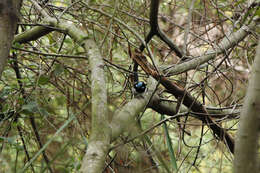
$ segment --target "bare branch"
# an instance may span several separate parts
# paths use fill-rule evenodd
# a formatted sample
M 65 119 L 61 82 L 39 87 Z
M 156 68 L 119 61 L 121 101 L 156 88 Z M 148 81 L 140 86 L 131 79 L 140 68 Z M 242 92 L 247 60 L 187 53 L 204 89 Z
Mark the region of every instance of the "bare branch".
M 198 68 L 201 65 L 213 59 L 218 55 L 225 52 L 226 51 L 236 45 L 246 37 L 250 32 L 250 30 L 252 30 L 256 27 L 257 23 L 253 22 L 248 26 L 244 26 L 234 33 L 233 33 L 228 37 L 224 38 L 216 47 L 215 50 L 213 49 L 208 50 L 205 55 L 191 60 L 186 62 L 184 62 L 178 65 L 174 65 L 165 69 L 164 72 L 168 74 L 169 75 L 175 75 L 180 74 L 189 70 Z
M 204 115 L 197 117 L 202 121 L 208 124 L 209 128 L 211 128 L 213 132 L 216 136 L 227 144 L 229 148 L 232 153 L 234 152 L 234 142 L 231 136 L 215 122 L 208 116 L 207 117 L 208 113 L 204 106 L 189 93 L 184 89 L 180 87 L 173 82 L 169 80 L 165 77 L 164 76 L 160 76 L 150 63 L 147 61 L 146 57 L 136 50 L 135 56 L 132 56 L 136 62 L 140 65 L 145 72 L 150 75 L 161 83 L 168 91 L 170 93 L 180 100 L 183 100 L 183 104 L 194 112 L 203 113 Z

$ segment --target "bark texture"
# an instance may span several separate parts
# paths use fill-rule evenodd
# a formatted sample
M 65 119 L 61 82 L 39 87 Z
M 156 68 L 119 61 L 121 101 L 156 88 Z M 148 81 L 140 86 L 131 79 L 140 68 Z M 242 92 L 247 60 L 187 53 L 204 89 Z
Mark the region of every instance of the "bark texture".
M 236 147 L 235 146 L 234 173 L 247 173 L 245 172 L 255 173 L 259 172 L 259 165 L 258 148 L 257 150 L 258 145 L 258 141 L 260 125 L 260 79 L 259 81 L 260 75 L 260 69 L 259 71 L 260 63 L 260 41 L 259 39 L 257 51 L 255 58 L 254 63 L 252 70 L 251 78 L 250 78 L 246 96 L 241 114 L 241 117 L 239 127 L 237 134 Z
M 104 64 L 103 59 L 95 42 L 91 39 L 87 39 L 85 42 L 85 48 L 88 53 L 89 61 L 90 61 L 91 77 L 92 113 L 91 117 L 92 119 L 92 126 L 90 138 L 90 142 L 88 146 L 87 151 L 82 163 L 81 172 L 95 173 L 102 172 L 104 168 L 105 164 L 106 156 L 108 152 L 110 146 L 110 142 L 111 130 L 109 126 L 109 121 L 107 113 L 107 95 L 105 78 L 104 71 Z
M 0 3 L 0 50 L 0 78 L 1 76 L 7 61 L 12 43 L 17 26 L 18 16 L 18 12 L 20 9 L 22 0 L 1 0 Z

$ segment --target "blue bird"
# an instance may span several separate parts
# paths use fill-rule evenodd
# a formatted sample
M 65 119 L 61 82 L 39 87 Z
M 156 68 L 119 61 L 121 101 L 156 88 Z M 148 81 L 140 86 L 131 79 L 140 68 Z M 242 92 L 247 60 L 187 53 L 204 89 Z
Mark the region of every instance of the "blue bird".
M 146 84 L 142 81 L 138 81 L 140 82 L 136 82 L 134 85 L 135 90 L 139 93 L 140 93 L 144 92 L 146 88 Z

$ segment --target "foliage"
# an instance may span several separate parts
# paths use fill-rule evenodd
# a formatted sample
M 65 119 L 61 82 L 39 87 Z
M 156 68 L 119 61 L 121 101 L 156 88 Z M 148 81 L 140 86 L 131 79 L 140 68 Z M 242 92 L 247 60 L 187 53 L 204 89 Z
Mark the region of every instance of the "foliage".
M 14 43 L 9 62 L 1 78 L 0 89 L 1 112 L 0 117 L 1 131 L 0 135 L 1 147 L 0 163 L 6 165 L 0 168 L 0 172 L 19 172 L 25 165 L 47 143 L 45 152 L 49 160 L 49 166 L 56 172 L 74 172 L 78 171 L 88 144 L 91 126 L 91 85 L 89 61 L 85 51 L 82 46 L 74 41 L 64 32 L 59 28 L 52 28 L 56 31 L 51 32 L 36 40 L 22 44 Z M 119 110 L 133 98 L 132 75 L 133 60 L 129 57 L 128 46 L 132 49 L 137 48 L 142 44 L 138 36 L 144 40 L 150 29 L 149 17 L 150 0 L 115 0 L 111 1 L 93 0 L 87 3 L 80 1 L 57 0 L 55 1 L 39 1 L 40 6 L 51 16 L 63 21 L 67 21 L 84 32 L 97 43 L 105 62 L 106 87 L 108 94 L 108 103 L 109 119 L 111 120 L 115 110 Z M 204 55 L 207 50 L 216 49 L 223 38 L 240 29 L 244 24 L 248 25 L 253 22 L 253 18 L 260 14 L 258 8 L 243 1 L 181 1 L 163 0 L 160 5 L 158 19 L 160 27 L 175 44 L 191 59 Z M 250 35 L 222 54 L 217 56 L 212 60 L 195 69 L 178 75 L 170 76 L 170 80 L 175 82 L 210 110 L 216 110 L 220 112 L 214 119 L 234 136 L 237 128 L 238 116 L 231 113 L 241 107 L 256 48 L 257 32 L 252 30 Z M 170 169 L 174 170 L 173 153 L 169 153 L 168 149 L 173 147 L 179 172 L 231 172 L 233 157 L 224 144 L 217 140 L 208 127 L 199 120 L 191 116 L 181 117 L 179 122 L 175 120 L 171 120 L 162 126 L 151 127 L 160 120 L 160 114 L 147 108 L 143 114 L 140 122 L 142 130 L 150 129 L 147 134 L 153 146 L 159 152 Z M 132 134 L 118 138 L 112 145 L 116 147 L 108 154 L 106 172 L 165 172 L 165 168 L 159 164 L 158 158 L 145 138 L 137 138 L 123 145 L 120 144 L 142 133 L 134 128 Z M 152 51 L 155 61 L 162 71 L 171 66 L 182 63 L 175 53 L 160 38 L 154 37 L 149 43 L 151 52 L 143 51 L 148 58 Z M 30 1 L 23 1 L 17 35 L 37 26 L 47 25 L 43 21 L 43 17 Z M 28 168 L 29 172 L 45 172 L 49 170 L 44 157 L 41 153 Z M 158 89 L 161 99 L 170 103 L 178 102 L 178 98 L 173 97 L 161 84 Z M 31 124 L 31 116 L 35 119 L 36 127 L 43 145 L 39 147 L 39 141 Z M 148 76 L 139 68 L 139 79 L 146 81 Z M 229 110 L 229 114 L 223 114 L 222 109 Z M 17 73 L 15 63 L 17 62 L 20 76 Z M 169 136 L 165 135 L 165 131 L 169 132 Z M 75 115 L 75 120 L 70 120 Z

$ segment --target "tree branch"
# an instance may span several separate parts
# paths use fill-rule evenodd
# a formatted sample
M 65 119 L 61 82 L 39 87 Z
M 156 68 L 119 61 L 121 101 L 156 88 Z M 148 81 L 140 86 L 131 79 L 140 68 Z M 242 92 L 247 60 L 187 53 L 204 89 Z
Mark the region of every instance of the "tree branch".
M 225 52 L 226 51 L 236 45 L 246 37 L 250 32 L 250 30 L 252 30 L 256 27 L 257 23 L 253 22 L 248 26 L 243 26 L 237 31 L 229 35 L 231 36 L 227 37 L 226 37 L 217 45 L 215 49 L 211 49 L 206 52 L 204 56 L 198 57 L 186 62 L 184 62 L 178 65 L 174 65 L 169 67 L 164 70 L 164 72 L 168 74 L 167 76 L 180 74 L 189 70 L 194 69 L 195 69 L 201 65 L 213 59 L 218 55 Z
M 14 43 L 17 42 L 22 44 L 23 43 L 27 43 L 27 42 L 36 40 L 45 35 L 46 35 L 51 32 L 55 30 L 54 29 L 50 27 L 42 26 L 36 26 L 31 29 L 24 32 L 20 34 L 16 35 L 13 41 Z
M 134 98 L 129 102 L 122 108 L 114 113 L 114 115 L 110 126 L 112 130 L 112 136 L 111 141 L 114 141 L 118 136 L 124 132 L 130 132 L 131 130 L 131 126 L 135 125 L 136 121 L 135 119 L 137 118 L 140 112 L 142 112 L 148 103 L 148 102 L 152 96 L 155 89 L 156 89 L 156 85 L 157 83 L 154 79 L 150 78 L 149 78 L 147 86 L 148 86 L 148 91 L 140 95 L 136 98 Z
M 260 117 L 259 113 L 260 109 L 260 79 L 259 81 L 260 73 L 259 69 L 260 65 L 260 39 L 258 42 L 257 50 L 252 71 L 252 75 L 248 85 L 247 93 L 244 102 L 243 109 L 242 109 L 240 122 L 237 134 L 236 146 L 235 150 L 234 169 L 234 173 L 244 173 L 246 172 L 255 173 L 259 172 L 260 167 L 259 166 L 260 161 L 259 159 L 258 150 L 260 122 Z
M 208 112 L 207 111 L 202 104 L 198 101 L 189 93 L 184 89 L 180 87 L 176 84 L 165 77 L 164 76 L 160 76 L 158 73 L 151 64 L 147 61 L 146 57 L 141 54 L 137 49 L 135 53 L 132 57 L 142 68 L 147 74 L 152 76 L 164 86 L 168 91 L 170 93 L 177 98 L 181 100 L 183 100 L 183 104 L 194 112 L 199 113 L 203 113 L 203 115 L 199 114 L 198 118 L 209 126 L 212 130 L 215 135 L 224 142 L 225 142 L 232 153 L 234 152 L 234 142 L 231 136 L 215 122 L 208 116 Z
M 107 112 L 107 98 L 106 85 L 104 71 L 104 64 L 103 59 L 95 42 L 88 38 L 85 42 L 85 48 L 88 53 L 90 63 L 91 75 L 91 86 L 92 102 L 91 129 L 90 141 L 85 155 L 83 160 L 82 165 L 80 172 L 84 172 L 93 173 L 101 172 L 104 168 L 105 164 L 106 156 L 108 152 L 110 145 L 111 130 L 109 126 L 109 122 Z
M 51 27 L 52 26 L 59 28 L 63 30 L 71 37 L 77 42 L 84 47 L 87 52 L 87 56 L 89 59 L 91 71 L 91 81 L 92 103 L 92 130 L 88 147 L 85 156 L 83 160 L 82 165 L 80 172 L 86 172 L 91 173 L 98 172 L 102 172 L 105 164 L 106 155 L 109 149 L 110 140 L 111 134 L 107 113 L 107 95 L 105 78 L 104 69 L 104 63 L 98 47 L 95 42 L 91 39 L 87 38 L 88 36 L 74 25 L 60 21 L 58 21 L 54 18 L 52 18 L 39 6 L 37 2 L 32 1 L 35 6 L 41 13 L 44 17 L 44 21 L 48 23 Z
M 149 104 L 148 107 L 161 114 L 164 114 L 170 116 L 174 116 L 177 112 L 177 108 L 176 110 L 178 103 L 176 102 L 162 101 L 160 97 L 156 94 L 155 94 Z M 231 108 L 222 110 L 223 109 L 218 110 L 208 109 L 206 108 L 208 115 L 209 116 L 216 119 L 216 120 L 225 118 L 226 119 L 232 119 L 238 117 L 240 113 L 240 109 L 235 109 Z M 179 109 L 179 113 L 189 112 L 196 118 L 200 118 L 198 117 L 202 115 L 198 115 L 198 113 L 192 112 L 186 107 L 181 105 Z M 204 114 L 203 116 L 205 116 Z

